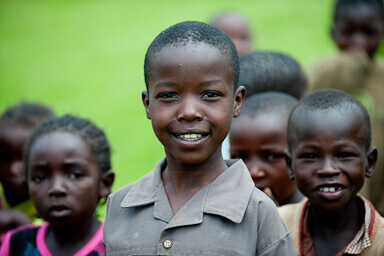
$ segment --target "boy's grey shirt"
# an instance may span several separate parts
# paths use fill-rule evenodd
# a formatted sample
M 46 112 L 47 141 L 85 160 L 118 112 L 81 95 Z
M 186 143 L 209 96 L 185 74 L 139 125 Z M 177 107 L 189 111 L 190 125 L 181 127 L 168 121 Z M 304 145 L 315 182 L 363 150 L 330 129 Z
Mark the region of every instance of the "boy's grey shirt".
M 137 181 L 126 186 L 113 193 L 108 199 L 107 206 L 107 214 L 104 226 L 104 242 L 107 255 L 251 255 L 295 255 L 292 237 L 281 219 L 273 202 L 262 192 L 255 187 L 248 170 L 242 160 L 230 160 L 225 162 L 229 167 L 211 183 L 198 192 L 174 215 L 168 200 L 161 178 L 161 172 L 166 166 L 165 158 L 157 163 L 155 169 Z

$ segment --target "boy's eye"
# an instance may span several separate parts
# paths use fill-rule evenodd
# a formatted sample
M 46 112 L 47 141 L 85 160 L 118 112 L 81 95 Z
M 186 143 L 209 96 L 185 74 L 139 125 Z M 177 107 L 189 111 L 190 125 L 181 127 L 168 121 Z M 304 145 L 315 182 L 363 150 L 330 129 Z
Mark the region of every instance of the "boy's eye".
M 285 155 L 281 153 L 270 153 L 272 154 L 268 154 L 267 157 L 267 158 L 269 161 L 281 159 L 285 157 Z
M 35 174 L 31 176 L 31 180 L 36 183 L 42 182 L 42 181 L 46 179 L 46 178 L 45 174 L 39 173 L 37 174 Z
M 305 154 L 301 154 L 297 157 L 299 158 L 304 159 L 315 159 L 319 158 L 317 154 L 313 153 L 303 153 Z
M 209 92 L 204 92 L 202 96 L 202 98 L 213 98 L 221 96 L 218 92 L 208 91 Z
M 85 176 L 84 172 L 80 170 L 74 170 L 69 173 L 69 178 L 74 179 L 78 179 Z
M 168 99 L 177 98 L 177 97 L 176 93 L 170 92 L 166 92 L 168 93 L 163 93 L 158 96 L 160 99 Z
M 352 153 L 342 152 L 344 153 L 339 153 L 337 156 L 338 159 L 342 158 L 346 158 L 355 156 L 356 155 Z

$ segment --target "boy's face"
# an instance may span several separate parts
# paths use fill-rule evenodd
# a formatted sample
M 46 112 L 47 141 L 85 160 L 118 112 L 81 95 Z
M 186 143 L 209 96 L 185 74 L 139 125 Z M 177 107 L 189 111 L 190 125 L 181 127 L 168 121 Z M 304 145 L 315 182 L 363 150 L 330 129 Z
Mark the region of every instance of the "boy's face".
M 298 188 L 317 208 L 328 211 L 338 211 L 343 209 L 356 195 L 363 185 L 365 176 L 370 177 L 373 173 L 377 155 L 376 148 L 366 152 L 365 145 L 365 139 L 362 127 L 363 125 L 360 117 L 351 110 L 340 112 L 340 109 L 327 109 L 308 113 L 304 113 L 297 118 L 294 131 L 295 135 L 292 139 L 290 166 L 295 175 Z
M 237 89 L 234 96 L 234 76 L 229 64 L 227 57 L 223 56 L 217 48 L 203 43 L 188 43 L 184 46 L 168 46 L 162 49 L 154 58 L 152 64 L 152 69 L 149 81 L 149 92 L 143 92 L 143 102 L 147 113 L 147 117 L 152 120 L 152 124 L 155 134 L 164 146 L 168 161 L 175 160 L 182 164 L 193 165 L 201 164 L 214 155 L 220 156 L 221 144 L 228 132 L 233 118 L 239 115 L 245 92 L 243 87 Z
M 252 51 L 252 45 L 251 38 L 248 26 L 245 21 L 244 21 L 238 17 L 235 16 L 231 17 L 224 18 L 214 25 L 221 30 L 231 38 L 237 49 L 239 56 L 244 56 Z
M 285 156 L 284 152 L 287 148 L 287 115 L 276 113 L 258 115 L 254 117 L 245 116 L 235 121 L 231 129 L 230 136 L 230 145 L 231 158 L 239 158 L 243 159 L 249 170 L 255 184 L 259 189 L 263 190 L 267 188 L 271 189 L 273 195 L 279 204 L 290 195 L 295 188 L 295 183 L 289 177 L 285 160 Z
M 347 50 L 355 48 L 365 50 L 369 57 L 372 59 L 383 37 L 383 33 L 384 27 L 377 10 L 370 6 L 361 4 L 348 7 L 344 10 L 340 12 L 339 16 L 332 30 L 332 36 L 337 45 L 340 50 Z
M 0 181 L 3 185 L 5 190 L 12 191 L 13 196 L 20 197 L 24 197 L 28 194 L 24 173 L 22 158 L 23 158 L 23 148 L 30 136 L 33 130 L 29 129 L 17 127 L 11 127 L 5 127 L 1 128 L 0 133 Z

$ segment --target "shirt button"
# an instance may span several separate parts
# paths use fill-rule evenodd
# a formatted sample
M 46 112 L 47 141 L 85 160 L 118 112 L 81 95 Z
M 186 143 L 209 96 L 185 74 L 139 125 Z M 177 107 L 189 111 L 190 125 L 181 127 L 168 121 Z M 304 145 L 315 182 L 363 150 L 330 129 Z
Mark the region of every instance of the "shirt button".
M 163 244 L 164 248 L 168 249 L 172 247 L 172 242 L 169 240 L 165 240 Z

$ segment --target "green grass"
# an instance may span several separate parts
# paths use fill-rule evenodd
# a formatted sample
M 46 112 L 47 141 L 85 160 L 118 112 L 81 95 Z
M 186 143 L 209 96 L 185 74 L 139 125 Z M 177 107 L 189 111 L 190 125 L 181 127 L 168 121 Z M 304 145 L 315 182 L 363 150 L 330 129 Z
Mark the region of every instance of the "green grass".
M 303 0 L 261 0 L 235 1 L 223 0 L 209 1 L 205 0 L 183 1 L 178 0 L 112 1 L 99 0 L 69 1 L 53 1 L 1 0 L 0 5 L 0 111 L 21 101 L 37 101 L 50 105 L 58 115 L 70 113 L 89 118 L 95 122 L 106 131 L 113 149 L 113 168 L 116 174 L 114 190 L 137 179 L 152 169 L 157 161 L 164 155 L 162 147 L 153 133 L 150 121 L 146 119 L 144 109 L 141 102 L 141 91 L 145 89 L 143 74 L 143 62 L 146 49 L 157 34 L 171 25 L 184 20 L 198 20 L 208 22 L 216 14 L 225 10 L 235 9 L 243 13 L 249 18 L 257 49 L 281 51 L 293 56 L 304 66 L 328 51 L 334 49 L 329 33 L 332 0 L 313 1 Z

